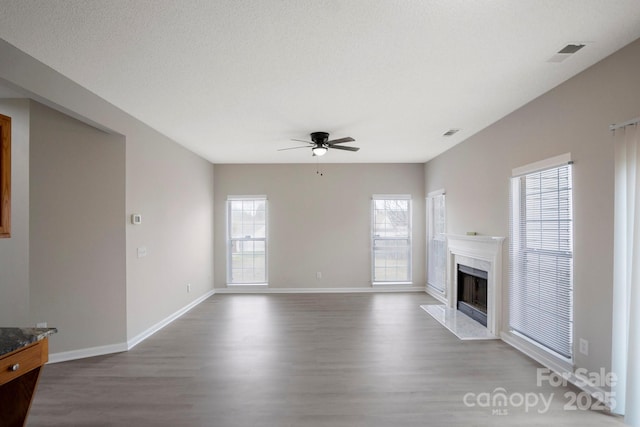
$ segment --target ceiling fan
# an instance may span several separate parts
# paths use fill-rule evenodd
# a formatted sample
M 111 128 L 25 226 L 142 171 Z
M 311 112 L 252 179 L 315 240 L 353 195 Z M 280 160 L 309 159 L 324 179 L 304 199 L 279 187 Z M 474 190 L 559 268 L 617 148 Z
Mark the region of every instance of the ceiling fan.
M 336 149 L 357 152 L 359 147 L 344 146 L 339 144 L 356 141 L 354 138 L 348 137 L 331 140 L 329 140 L 329 133 L 325 132 L 314 132 L 310 134 L 311 141 L 292 139 L 292 141 L 295 141 L 307 143 L 308 145 L 280 149 L 277 151 L 280 151 L 303 148 L 312 148 L 312 156 L 323 156 L 330 149 Z

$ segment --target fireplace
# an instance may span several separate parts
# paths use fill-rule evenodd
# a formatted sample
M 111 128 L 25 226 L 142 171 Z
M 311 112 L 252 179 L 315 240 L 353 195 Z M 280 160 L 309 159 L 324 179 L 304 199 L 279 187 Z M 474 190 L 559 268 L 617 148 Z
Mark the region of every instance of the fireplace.
M 457 309 L 483 325 L 487 327 L 487 318 L 488 272 L 483 270 L 460 264 L 457 264 Z
M 427 292 L 442 302 L 449 308 L 457 312 L 459 306 L 458 301 L 459 297 L 458 290 L 458 265 L 470 267 L 474 270 L 485 272 L 480 277 L 487 281 L 484 291 L 478 291 L 478 294 L 484 293 L 483 299 L 484 303 L 477 307 L 476 315 L 483 313 L 485 318 L 479 321 L 479 325 L 484 324 L 488 332 L 494 336 L 499 337 L 501 333 L 502 283 L 502 244 L 505 238 L 496 236 L 470 235 L 463 235 L 447 234 L 447 278 L 445 291 L 441 293 L 433 291 L 427 286 Z

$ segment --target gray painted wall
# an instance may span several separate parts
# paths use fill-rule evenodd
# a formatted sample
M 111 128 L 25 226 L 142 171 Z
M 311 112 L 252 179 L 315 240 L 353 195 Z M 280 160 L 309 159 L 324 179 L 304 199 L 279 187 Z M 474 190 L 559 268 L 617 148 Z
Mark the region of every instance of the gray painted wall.
M 213 289 L 213 165 L 68 79 L 0 39 L 0 81 L 10 87 L 16 88 L 45 105 L 111 134 L 125 136 L 125 173 L 120 178 L 125 180 L 125 208 L 119 212 L 118 224 L 125 227 L 126 243 L 124 248 L 126 271 L 126 339 L 131 340 Z M 28 306 L 16 311 L 4 324 L 24 324 L 28 319 Z M 129 217 L 133 212 L 143 214 L 143 224 L 135 227 L 129 223 Z M 75 345 L 65 342 L 63 347 L 55 347 L 55 352 L 76 350 Z M 144 258 L 137 258 L 136 248 L 146 246 L 149 254 Z M 186 283 L 192 283 L 192 293 L 186 293 Z M 0 272 L 0 279 L 14 273 Z M 52 348 L 57 337 L 51 339 Z
M 122 219 L 125 201 L 125 151 L 124 138 L 118 135 L 108 134 L 35 102 L 31 102 L 30 139 L 30 303 L 32 323 L 46 321 L 60 330 L 51 343 L 51 353 L 126 342 L 125 263 L 125 225 Z
M 129 340 L 153 325 L 213 289 L 213 196 L 214 186 L 213 165 L 166 138 L 137 133 L 127 135 L 127 316 Z M 142 215 L 142 225 L 131 225 L 128 216 L 134 212 Z M 139 246 L 147 249 L 147 256 L 142 258 L 136 257 Z M 191 284 L 191 292 L 187 294 L 187 284 Z
M 12 163 L 11 238 L 0 238 L 0 325 L 7 326 L 17 326 L 28 323 L 29 315 L 29 101 L 25 99 L 0 99 L 0 114 L 12 117 Z
M 575 351 L 576 366 L 595 371 L 601 367 L 610 369 L 613 259 L 613 147 L 608 125 L 637 117 L 640 113 L 640 86 L 637 79 L 640 66 L 640 40 L 630 45 L 511 114 L 426 164 L 425 169 L 426 191 L 446 188 L 448 232 L 453 233 L 475 231 L 488 235 L 508 236 L 509 179 L 513 168 L 571 151 L 574 162 L 574 342 L 583 337 L 590 342 L 589 357 Z M 505 268 L 503 283 L 508 283 L 508 274 Z M 506 251 L 503 265 L 508 267 Z M 555 68 L 563 64 L 548 64 Z
M 216 237 L 215 286 L 223 289 L 226 285 L 225 202 L 228 195 L 267 195 L 269 203 L 269 285 L 275 288 L 371 288 L 371 218 L 371 195 L 376 194 L 412 194 L 413 205 L 413 285 L 424 287 L 425 242 L 424 213 L 425 209 L 424 168 L 423 164 L 334 164 L 320 165 L 323 176 L 316 174 L 316 164 L 271 164 L 267 165 L 215 165 L 215 233 Z M 322 272 L 322 279 L 316 280 L 316 272 Z

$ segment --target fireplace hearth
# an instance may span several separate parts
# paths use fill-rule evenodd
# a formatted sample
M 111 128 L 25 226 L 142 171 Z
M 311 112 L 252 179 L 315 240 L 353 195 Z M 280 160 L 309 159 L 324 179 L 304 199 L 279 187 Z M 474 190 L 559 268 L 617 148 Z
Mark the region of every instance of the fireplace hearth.
M 460 264 L 457 267 L 458 288 L 457 297 L 457 309 L 483 325 L 487 327 L 487 298 L 488 272 L 483 270 Z

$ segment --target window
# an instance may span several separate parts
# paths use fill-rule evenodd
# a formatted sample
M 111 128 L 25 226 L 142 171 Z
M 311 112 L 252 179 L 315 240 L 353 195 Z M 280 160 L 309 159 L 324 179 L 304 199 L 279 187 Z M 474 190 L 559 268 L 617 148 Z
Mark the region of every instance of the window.
M 11 196 L 11 118 L 0 114 L 0 238 L 10 238 L 10 214 L 11 210 L 10 206 Z
M 227 262 L 227 284 L 267 284 L 267 200 L 265 196 L 229 196 L 227 202 L 228 249 Z
M 447 247 L 446 238 L 446 224 L 445 195 L 444 190 L 439 190 L 428 194 L 427 199 L 427 258 L 428 273 L 427 282 L 428 286 L 444 294 L 445 290 L 446 274 L 446 251 Z
M 557 165 L 541 168 L 539 163 L 536 171 L 531 171 L 521 168 L 522 173 L 512 178 L 511 189 L 510 301 L 510 326 L 511 330 L 568 359 L 572 359 L 573 333 L 573 288 L 572 271 L 573 267 L 572 208 L 572 167 L 568 156 L 560 156 L 548 161 Z
M 390 195 L 386 196 L 374 195 L 372 202 L 372 250 L 373 284 L 411 283 L 411 199 L 409 195 Z

